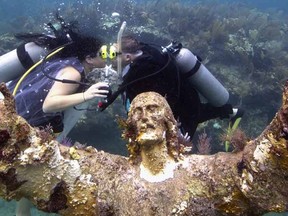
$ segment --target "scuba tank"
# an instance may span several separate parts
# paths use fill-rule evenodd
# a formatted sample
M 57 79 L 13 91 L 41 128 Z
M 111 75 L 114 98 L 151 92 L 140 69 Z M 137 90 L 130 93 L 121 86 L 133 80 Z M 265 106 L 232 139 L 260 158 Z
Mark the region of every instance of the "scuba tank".
M 15 79 L 24 74 L 24 72 L 41 59 L 41 55 L 42 57 L 47 54 L 47 50 L 37 45 L 33 42 L 28 42 L 30 43 L 23 44 L 21 45 L 17 48 L 1 56 L 0 57 L 0 83 L 3 82 L 8 82 Z
M 48 23 L 47 26 L 51 28 L 55 36 L 42 34 L 37 34 L 33 35 L 27 34 L 20 34 L 16 37 L 21 39 L 26 40 L 27 43 L 21 45 L 15 49 L 1 56 L 0 57 L 0 82 L 8 82 L 17 78 L 21 76 L 29 69 L 38 62 L 45 56 L 49 53 L 50 50 L 54 48 L 72 41 L 73 32 L 72 31 L 73 25 L 70 24 L 66 24 L 64 20 L 56 13 L 56 23 Z M 30 42 L 34 40 L 36 42 Z
M 209 71 L 193 53 L 187 48 L 183 48 L 181 43 L 173 42 L 166 47 L 162 48 L 162 52 L 165 53 L 169 52 L 173 54 L 177 64 L 180 70 L 182 77 L 187 80 L 189 84 L 199 92 L 207 101 L 207 102 L 216 107 L 220 107 L 227 103 L 229 97 L 229 93 L 224 87 Z

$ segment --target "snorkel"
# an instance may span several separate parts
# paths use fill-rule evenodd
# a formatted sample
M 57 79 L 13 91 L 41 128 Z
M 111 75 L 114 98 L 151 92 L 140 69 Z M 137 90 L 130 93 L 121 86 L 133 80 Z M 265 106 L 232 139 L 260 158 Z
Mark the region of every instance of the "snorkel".
M 123 21 L 123 22 L 118 33 L 117 40 L 118 49 L 118 53 L 121 53 L 122 49 L 121 40 L 124 29 L 125 31 L 126 25 L 126 21 Z M 121 58 L 118 58 L 117 61 L 117 71 L 119 78 L 121 78 L 122 68 L 122 63 Z

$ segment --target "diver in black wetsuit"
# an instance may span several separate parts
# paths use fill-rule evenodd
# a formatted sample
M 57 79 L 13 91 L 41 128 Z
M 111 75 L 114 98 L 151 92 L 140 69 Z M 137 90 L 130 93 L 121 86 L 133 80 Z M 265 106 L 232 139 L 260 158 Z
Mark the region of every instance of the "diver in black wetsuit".
M 220 106 L 214 106 L 208 102 L 209 103 L 202 103 L 200 99 L 199 94 L 196 88 L 192 88 L 186 75 L 180 72 L 180 68 L 173 55 L 167 53 L 163 53 L 163 50 L 159 49 L 154 46 L 138 42 L 137 39 L 132 36 L 122 36 L 121 52 L 117 59 L 121 61 L 124 68 L 122 72 L 123 81 L 119 88 L 118 94 L 123 92 L 126 110 L 128 111 L 130 103 L 138 94 L 149 91 L 154 91 L 159 93 L 166 98 L 173 112 L 174 116 L 181 124 L 180 128 L 182 133 L 188 133 L 190 137 L 193 137 L 198 124 L 207 120 L 217 118 L 223 119 L 225 118 L 229 118 L 233 121 L 237 118 L 243 116 L 243 111 L 239 109 L 233 109 L 232 105 L 225 103 Z M 193 76 L 199 68 L 199 64 L 195 71 L 192 71 Z

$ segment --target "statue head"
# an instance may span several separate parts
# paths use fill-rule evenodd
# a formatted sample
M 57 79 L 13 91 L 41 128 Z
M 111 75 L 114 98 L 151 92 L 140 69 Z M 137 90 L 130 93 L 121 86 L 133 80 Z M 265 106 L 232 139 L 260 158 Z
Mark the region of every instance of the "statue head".
M 136 162 L 138 158 L 139 159 L 141 151 L 144 149 L 154 148 L 157 144 L 161 143 L 165 143 L 167 147 L 167 151 L 170 156 L 176 160 L 178 160 L 181 149 L 178 140 L 177 135 L 178 131 L 177 124 L 169 105 L 163 96 L 155 92 L 146 92 L 142 93 L 135 97 L 131 104 L 130 109 L 128 116 L 127 123 L 126 121 L 127 126 L 126 133 L 124 130 L 123 136 L 129 139 L 128 149 L 132 162 Z

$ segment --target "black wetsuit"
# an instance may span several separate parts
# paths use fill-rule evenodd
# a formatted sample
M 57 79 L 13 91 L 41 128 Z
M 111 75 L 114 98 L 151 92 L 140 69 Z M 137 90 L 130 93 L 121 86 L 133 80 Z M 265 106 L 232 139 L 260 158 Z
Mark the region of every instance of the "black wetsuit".
M 232 106 L 228 104 L 218 108 L 211 105 L 201 103 L 198 93 L 185 79 L 181 77 L 181 73 L 178 68 L 173 56 L 167 54 L 163 54 L 160 50 L 145 44 L 141 49 L 144 53 L 130 64 L 130 68 L 126 75 L 123 78 L 123 82 L 121 86 L 128 86 L 125 88 L 126 96 L 131 102 L 138 94 L 149 91 L 157 92 L 166 98 L 173 112 L 175 119 L 181 121 L 181 127 L 184 131 L 182 132 L 188 132 L 191 137 L 192 138 L 199 123 L 218 117 L 223 118 L 229 118 L 229 116 L 232 112 Z

